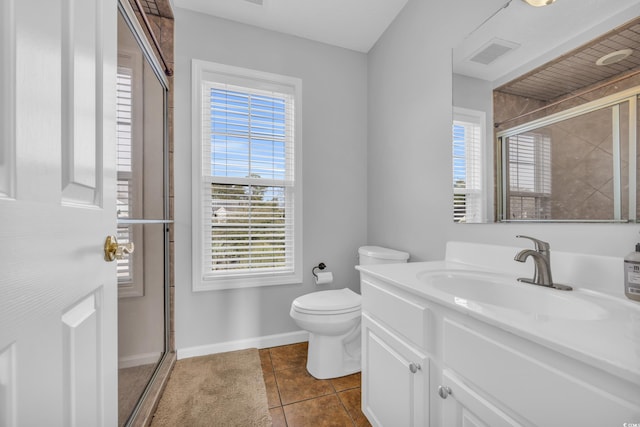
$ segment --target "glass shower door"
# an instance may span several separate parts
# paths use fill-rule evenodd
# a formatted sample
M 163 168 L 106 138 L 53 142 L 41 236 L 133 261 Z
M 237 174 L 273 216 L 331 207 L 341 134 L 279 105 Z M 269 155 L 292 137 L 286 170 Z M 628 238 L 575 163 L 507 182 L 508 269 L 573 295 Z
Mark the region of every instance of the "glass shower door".
M 130 19 L 125 18 L 126 8 L 121 7 L 118 21 L 117 118 L 117 165 L 118 239 L 120 243 L 134 243 L 134 251 L 128 256 L 118 260 L 119 303 L 118 311 L 119 403 L 119 426 L 127 425 L 134 417 L 139 403 L 144 396 L 168 347 L 167 307 L 168 289 L 168 206 L 166 122 L 167 112 L 167 85 L 139 42 L 141 36 L 134 34 Z

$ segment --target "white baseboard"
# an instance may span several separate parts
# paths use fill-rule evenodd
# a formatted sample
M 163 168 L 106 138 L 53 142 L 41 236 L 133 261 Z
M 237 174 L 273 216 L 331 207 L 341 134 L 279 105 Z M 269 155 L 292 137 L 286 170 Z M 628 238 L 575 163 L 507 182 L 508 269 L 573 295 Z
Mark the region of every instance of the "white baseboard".
M 133 367 L 148 364 L 155 364 L 159 361 L 162 354 L 161 352 L 151 352 L 153 353 L 148 353 L 129 356 L 119 358 L 118 363 L 118 368 L 120 369 Z
M 240 340 L 212 344 L 208 345 L 184 348 L 185 349 L 177 349 L 177 360 L 181 359 L 239 350 L 250 348 L 265 348 L 278 346 L 308 341 L 308 331 L 297 331 L 294 332 L 264 336 Z

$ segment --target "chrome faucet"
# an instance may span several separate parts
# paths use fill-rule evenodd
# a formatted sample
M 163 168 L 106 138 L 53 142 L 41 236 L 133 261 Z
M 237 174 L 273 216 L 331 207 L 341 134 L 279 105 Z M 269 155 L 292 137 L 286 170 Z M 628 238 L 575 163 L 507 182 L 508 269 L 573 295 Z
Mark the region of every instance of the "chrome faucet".
M 525 262 L 527 258 L 532 257 L 535 267 L 533 279 L 517 278 L 520 282 L 553 288 L 561 290 L 572 290 L 572 286 L 554 283 L 552 278 L 550 262 L 550 247 L 549 243 L 527 236 L 517 234 L 516 238 L 525 238 L 534 242 L 535 250 L 529 249 L 525 249 L 516 254 L 513 260 L 520 262 Z

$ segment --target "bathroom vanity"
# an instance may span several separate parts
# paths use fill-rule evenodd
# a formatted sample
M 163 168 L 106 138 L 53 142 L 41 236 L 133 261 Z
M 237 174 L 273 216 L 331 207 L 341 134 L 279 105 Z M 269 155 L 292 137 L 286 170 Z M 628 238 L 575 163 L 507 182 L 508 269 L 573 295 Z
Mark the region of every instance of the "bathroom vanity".
M 533 265 L 512 262 L 517 248 L 449 242 L 445 261 L 357 267 L 361 273 L 362 312 L 362 410 L 373 426 L 621 426 L 640 422 L 640 305 L 597 288 L 597 283 L 618 278 L 611 268 L 617 265 L 617 258 L 556 254 L 556 279 L 571 277 L 574 290 L 568 292 L 520 283 L 515 278 L 532 275 Z

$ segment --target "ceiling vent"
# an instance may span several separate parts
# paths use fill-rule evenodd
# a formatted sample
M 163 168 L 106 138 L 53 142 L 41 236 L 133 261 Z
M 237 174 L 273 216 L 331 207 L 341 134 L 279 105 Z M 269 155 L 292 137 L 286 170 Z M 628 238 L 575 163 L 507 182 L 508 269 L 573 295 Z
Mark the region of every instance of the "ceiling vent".
M 484 45 L 478 50 L 471 55 L 468 61 L 484 65 L 488 65 L 492 63 L 509 52 L 519 47 L 520 45 L 516 43 L 500 39 L 493 39 Z

